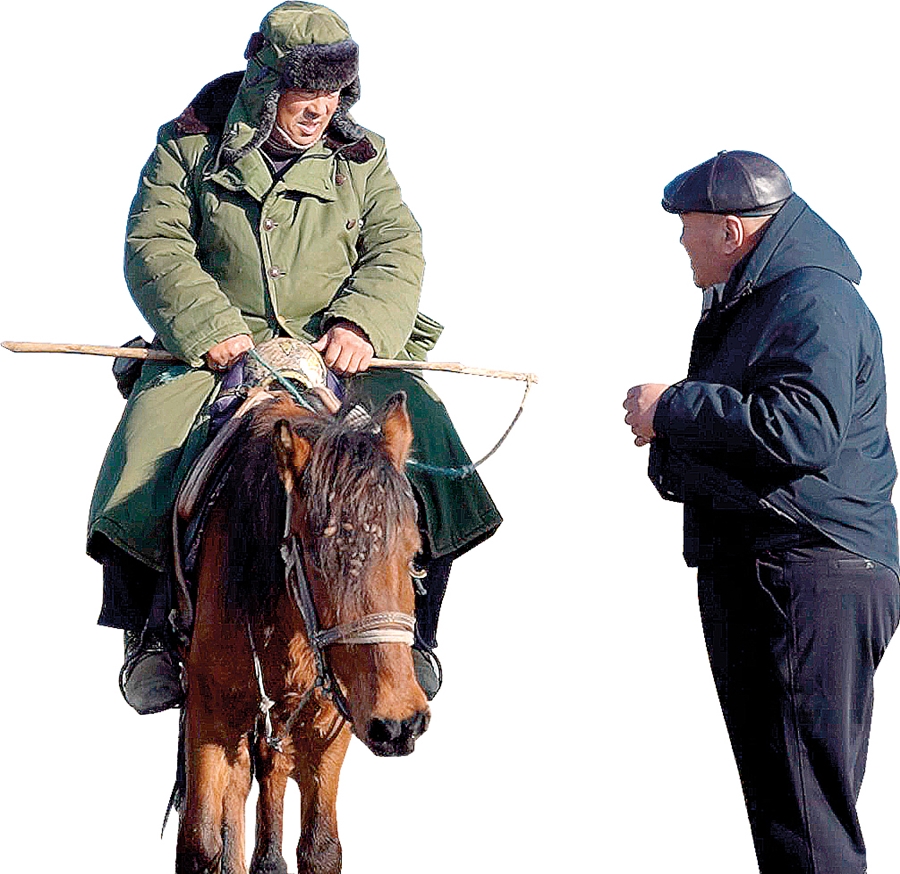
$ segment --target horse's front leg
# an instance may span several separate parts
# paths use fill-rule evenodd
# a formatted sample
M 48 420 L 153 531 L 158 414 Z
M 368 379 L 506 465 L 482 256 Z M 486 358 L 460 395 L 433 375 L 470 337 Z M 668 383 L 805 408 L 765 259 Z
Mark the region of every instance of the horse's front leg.
M 198 727 L 189 725 L 194 720 L 189 710 L 185 741 L 186 771 L 186 792 L 180 819 L 176 853 L 176 874 L 217 874 L 220 868 L 223 847 L 222 834 L 222 820 L 224 792 L 227 781 L 228 764 L 224 746 L 209 740 L 202 740 Z
M 193 707 L 189 693 L 185 735 L 186 775 L 186 794 L 180 821 L 176 853 L 176 874 L 246 874 L 244 855 L 244 807 L 250 784 L 249 758 L 246 741 L 202 707 Z
M 287 874 L 288 868 L 282 853 L 284 800 L 285 791 L 293 766 L 292 757 L 274 749 L 264 740 L 260 740 L 256 749 L 257 779 L 259 787 L 256 820 L 256 839 L 250 869 L 251 874 Z
M 246 804 L 251 786 L 251 778 L 250 755 L 247 736 L 240 738 L 236 756 L 230 757 L 228 782 L 223 801 L 224 816 L 222 829 L 223 843 L 223 874 L 247 874 L 245 824 Z
M 337 874 L 341 871 L 342 855 L 337 826 L 336 802 L 340 770 L 350 741 L 351 733 L 349 725 L 344 724 L 330 743 L 323 744 L 320 738 L 310 738 L 308 744 L 296 743 L 294 776 L 300 786 L 301 796 L 301 836 L 297 851 L 298 874 Z

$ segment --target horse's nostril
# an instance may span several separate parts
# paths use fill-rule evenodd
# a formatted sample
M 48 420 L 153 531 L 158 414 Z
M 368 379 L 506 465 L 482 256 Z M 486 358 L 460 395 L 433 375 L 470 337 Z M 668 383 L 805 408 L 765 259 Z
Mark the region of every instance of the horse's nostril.
M 428 723 L 428 715 L 423 712 L 419 712 L 414 716 L 404 722 L 406 726 L 410 737 L 417 738 L 427 729 Z
M 375 718 L 370 721 L 368 732 L 369 739 L 373 742 L 383 744 L 392 742 L 399 737 L 403 727 L 401 723 L 396 720 L 388 719 Z

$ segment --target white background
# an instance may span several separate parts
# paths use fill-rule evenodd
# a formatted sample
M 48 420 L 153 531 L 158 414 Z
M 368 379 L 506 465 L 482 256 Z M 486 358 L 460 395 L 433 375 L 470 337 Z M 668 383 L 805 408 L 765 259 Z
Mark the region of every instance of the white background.
M 378 760 L 355 741 L 343 771 L 339 808 L 346 872 L 662 871 L 684 866 L 696 874 L 750 874 L 756 869 L 739 787 L 708 669 L 697 615 L 693 576 L 680 559 L 680 508 L 660 502 L 645 476 L 646 450 L 633 447 L 620 404 L 630 384 L 681 378 L 700 301 L 678 240 L 679 222 L 658 207 L 664 183 L 723 148 L 759 150 L 780 162 L 804 198 L 844 236 L 864 268 L 862 293 L 882 324 L 891 387 L 899 374 L 895 212 L 898 201 L 896 21 L 888 3 L 620 3 L 483 1 L 477 4 L 342 0 L 339 9 L 362 48 L 360 122 L 387 136 L 393 168 L 424 231 L 428 267 L 422 309 L 448 326 L 433 358 L 538 372 L 542 379 L 509 442 L 482 470 L 506 520 L 498 534 L 455 566 L 439 636 L 447 683 L 433 707 L 432 727 L 408 760 Z M 100 569 L 82 554 L 86 514 L 94 477 L 122 407 L 105 359 L 20 355 L 0 351 L 2 471 L 3 715 L 5 868 L 37 872 L 85 866 L 100 874 L 172 870 L 175 828 L 157 838 L 175 767 L 176 716 L 137 717 L 118 697 L 121 634 L 94 626 L 100 603 Z M 178 114 L 205 81 L 243 66 L 242 51 L 269 3 L 186 0 L 112 4 L 52 2 L 4 6 L 3 268 L 0 338 L 116 344 L 146 330 L 121 280 L 123 219 L 158 125 Z M 900 652 L 890 651 L 879 673 L 869 769 L 860 804 L 873 874 L 896 871 Z M 519 403 L 517 386 L 458 376 L 435 379 L 473 456 L 491 446 Z M 291 865 L 299 815 L 292 795 Z

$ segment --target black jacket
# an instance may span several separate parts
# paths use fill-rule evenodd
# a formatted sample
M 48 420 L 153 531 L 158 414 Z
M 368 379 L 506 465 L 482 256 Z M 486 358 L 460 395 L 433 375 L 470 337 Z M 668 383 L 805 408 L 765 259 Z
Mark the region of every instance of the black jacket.
M 685 502 L 685 559 L 691 566 L 732 553 L 827 539 L 844 548 L 898 570 L 897 521 L 890 497 L 897 473 L 886 427 L 886 390 L 881 338 L 877 324 L 856 290 L 862 272 L 843 240 L 795 194 L 772 220 L 757 246 L 732 272 L 730 279 L 696 327 L 687 379 L 669 388 L 660 399 L 653 426 L 658 436 L 650 450 L 650 477 L 664 498 Z

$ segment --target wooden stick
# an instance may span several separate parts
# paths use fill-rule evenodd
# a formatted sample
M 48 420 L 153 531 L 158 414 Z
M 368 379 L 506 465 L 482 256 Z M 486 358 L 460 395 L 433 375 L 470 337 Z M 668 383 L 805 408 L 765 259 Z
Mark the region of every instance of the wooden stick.
M 537 383 L 538 379 L 536 374 L 474 367 L 455 362 L 410 361 L 374 358 L 370 363 L 370 367 L 380 369 L 395 369 L 449 372 Z
M 137 347 L 117 347 L 80 344 L 48 343 L 5 341 L 0 344 L 4 348 L 14 352 L 47 353 L 65 353 L 130 358 L 171 363 L 181 360 L 163 350 L 150 349 Z
M 2 347 L 14 352 L 79 354 L 138 359 L 169 363 L 177 362 L 181 360 L 166 351 L 136 347 L 118 347 L 81 344 L 47 343 L 11 341 L 3 341 Z M 538 379 L 535 374 L 473 367 L 456 362 L 442 362 L 410 361 L 374 358 L 370 364 L 372 369 L 395 369 L 449 372 L 537 383 Z

